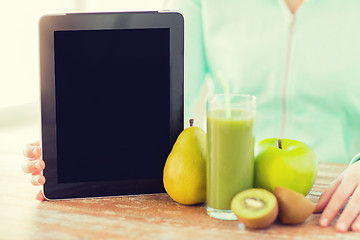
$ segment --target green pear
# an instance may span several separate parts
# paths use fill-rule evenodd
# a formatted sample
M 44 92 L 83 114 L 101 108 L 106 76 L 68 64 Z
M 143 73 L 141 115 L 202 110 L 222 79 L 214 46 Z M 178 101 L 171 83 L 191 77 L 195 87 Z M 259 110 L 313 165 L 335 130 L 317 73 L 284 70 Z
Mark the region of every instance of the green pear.
M 206 198 L 206 133 L 199 127 L 192 126 L 193 120 L 190 120 L 190 127 L 184 129 L 178 137 L 165 163 L 163 174 L 163 182 L 166 191 L 173 200 L 181 204 L 188 205 L 193 205 L 205 202 Z

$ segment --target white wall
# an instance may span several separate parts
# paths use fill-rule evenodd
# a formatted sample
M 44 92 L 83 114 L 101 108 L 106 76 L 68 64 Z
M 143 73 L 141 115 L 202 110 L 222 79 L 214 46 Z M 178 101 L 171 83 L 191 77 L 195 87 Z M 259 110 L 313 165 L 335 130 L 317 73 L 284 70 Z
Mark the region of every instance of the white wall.
M 126 11 L 160 10 L 163 9 L 165 0 L 12 0 L 8 1 L 1 1 L 0 6 L 1 11 L 0 18 L 0 151 L 17 151 L 26 143 L 40 138 L 40 105 L 39 54 L 38 21 L 42 15 L 55 13 L 78 12 L 103 12 Z
M 111 11 L 162 10 L 164 0 L 63 0 L 36 0 L 32 1 L 26 0 L 15 0 L 11 1 L 6 1 L 6 4 L 0 3 L 1 12 L 0 20 L 0 107 L 15 105 L 37 101 L 39 98 L 39 66 L 38 25 L 38 21 L 41 16 L 45 14 L 71 12 L 88 12 Z

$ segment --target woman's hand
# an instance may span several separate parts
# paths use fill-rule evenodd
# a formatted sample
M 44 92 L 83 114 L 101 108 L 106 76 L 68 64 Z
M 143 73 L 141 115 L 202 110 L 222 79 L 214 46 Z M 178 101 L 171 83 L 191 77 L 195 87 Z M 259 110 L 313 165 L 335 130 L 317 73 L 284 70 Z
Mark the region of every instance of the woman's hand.
M 349 228 L 354 231 L 360 231 L 360 160 L 351 165 L 339 175 L 331 185 L 324 191 L 316 205 L 315 212 L 322 212 L 319 222 L 320 226 L 325 227 L 329 226 L 337 214 L 348 200 L 348 202 L 335 225 L 335 229 L 340 232 L 346 232 Z
M 31 174 L 30 182 L 35 186 L 42 185 L 45 183 L 45 178 L 42 173 L 42 171 L 45 167 L 45 163 L 41 158 L 41 152 L 40 141 L 38 141 L 27 145 L 26 146 L 23 151 L 24 155 L 24 156 L 28 158 L 23 162 L 22 167 L 23 171 L 27 173 Z M 41 201 L 45 200 L 45 199 L 43 194 L 41 190 L 36 196 L 37 200 Z

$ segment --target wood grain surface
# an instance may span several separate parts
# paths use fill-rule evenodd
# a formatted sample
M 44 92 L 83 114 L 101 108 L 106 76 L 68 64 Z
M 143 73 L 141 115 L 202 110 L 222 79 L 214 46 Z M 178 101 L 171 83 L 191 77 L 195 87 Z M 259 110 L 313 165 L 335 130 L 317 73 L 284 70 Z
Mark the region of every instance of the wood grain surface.
M 22 172 L 20 166 L 23 159 L 20 155 L 0 154 L 0 165 L 1 169 L 0 178 L 0 239 L 49 239 L 53 240 L 88 239 L 233 239 L 350 239 L 360 239 L 360 233 L 350 232 L 342 234 L 336 232 L 333 227 L 321 228 L 318 223 L 320 215 L 315 213 L 303 224 L 292 226 L 283 225 L 277 222 L 265 229 L 259 230 L 244 229 L 237 221 L 224 221 L 211 218 L 207 215 L 205 205 L 185 206 L 176 203 L 166 194 L 160 194 L 84 199 L 37 202 L 34 197 L 39 188 L 31 186 L 28 180 L 28 176 Z M 321 193 L 339 173 L 345 169 L 346 165 L 319 163 L 318 179 L 308 197 L 314 204 L 318 199 Z

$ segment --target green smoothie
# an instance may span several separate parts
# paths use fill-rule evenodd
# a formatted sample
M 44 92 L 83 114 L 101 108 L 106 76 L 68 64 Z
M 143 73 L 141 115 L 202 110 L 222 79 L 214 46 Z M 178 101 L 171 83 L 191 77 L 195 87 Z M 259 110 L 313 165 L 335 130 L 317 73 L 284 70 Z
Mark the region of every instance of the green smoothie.
M 212 208 L 222 210 L 229 210 L 231 201 L 234 196 L 241 191 L 253 187 L 254 148 L 253 126 L 254 118 L 253 113 L 241 110 L 231 110 L 231 118 L 227 117 L 224 109 L 212 110 L 208 112 L 207 121 L 208 150 L 207 171 L 207 205 Z

